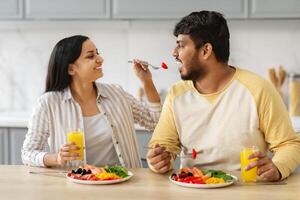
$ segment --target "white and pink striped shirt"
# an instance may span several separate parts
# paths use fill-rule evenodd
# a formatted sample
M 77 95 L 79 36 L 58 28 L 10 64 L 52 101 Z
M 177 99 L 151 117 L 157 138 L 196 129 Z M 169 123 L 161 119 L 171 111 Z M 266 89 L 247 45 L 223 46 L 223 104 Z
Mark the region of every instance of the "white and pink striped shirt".
M 51 152 L 59 152 L 61 146 L 67 142 L 67 133 L 72 132 L 79 129 L 84 130 L 83 116 L 80 106 L 73 98 L 69 88 L 61 92 L 47 92 L 40 97 L 29 122 L 28 127 L 28 132 L 25 139 L 22 150 L 22 159 L 24 164 L 34 166 L 44 166 L 43 158 L 46 153 Z M 159 117 L 161 111 L 161 107 L 160 103 L 148 103 L 147 107 L 141 102 L 137 100 L 131 95 L 123 90 L 119 85 L 96 83 L 97 93 L 97 105 L 100 111 L 106 115 L 113 130 L 112 137 L 113 143 L 121 164 L 130 168 L 136 168 L 141 167 L 139 148 L 137 143 L 134 124 L 138 124 L 150 130 L 154 129 Z

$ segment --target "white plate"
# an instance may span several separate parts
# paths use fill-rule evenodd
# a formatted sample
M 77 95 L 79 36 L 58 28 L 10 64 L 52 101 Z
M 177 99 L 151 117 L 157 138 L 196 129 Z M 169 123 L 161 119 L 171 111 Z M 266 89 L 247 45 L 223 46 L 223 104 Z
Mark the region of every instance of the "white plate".
M 101 185 L 114 184 L 124 182 L 130 179 L 133 175 L 133 173 L 129 171 L 128 170 L 128 174 L 129 176 L 125 178 L 114 180 L 99 180 L 95 181 L 87 180 L 81 180 L 72 178 L 67 175 L 66 174 L 67 179 L 68 179 L 73 182 L 76 183 L 82 184 L 95 185 Z
M 196 188 L 204 189 L 215 188 L 225 187 L 231 185 L 235 182 L 237 181 L 237 177 L 236 177 L 232 175 L 228 174 L 229 175 L 233 177 L 235 179 L 232 181 L 223 183 L 215 184 L 199 184 L 185 183 L 177 181 L 171 179 L 171 175 L 169 178 L 170 181 L 175 184 L 183 187 Z

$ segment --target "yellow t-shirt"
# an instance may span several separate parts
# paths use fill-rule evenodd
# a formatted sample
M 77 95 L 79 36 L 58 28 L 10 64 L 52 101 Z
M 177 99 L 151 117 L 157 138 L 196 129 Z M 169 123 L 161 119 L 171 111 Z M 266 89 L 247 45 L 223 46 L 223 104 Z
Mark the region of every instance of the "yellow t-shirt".
M 222 90 L 212 94 L 200 94 L 195 88 L 192 81 L 182 81 L 174 85 L 170 90 L 164 104 L 160 119 L 155 129 L 151 140 L 148 146 L 153 146 L 157 143 L 167 148 L 167 150 L 175 154 L 191 153 L 193 148 L 200 152 L 198 159 L 194 160 L 190 158 L 181 158 L 181 165 L 186 167 L 197 166 L 205 168 L 210 168 L 226 170 L 240 170 L 240 164 L 239 156 L 241 149 L 245 146 L 257 146 L 263 152 L 271 151 L 274 155 L 272 159 L 274 163 L 278 168 L 283 178 L 287 177 L 297 166 L 300 162 L 300 138 L 294 131 L 291 124 L 288 113 L 282 100 L 275 88 L 265 80 L 254 74 L 248 71 L 237 68 L 232 79 Z

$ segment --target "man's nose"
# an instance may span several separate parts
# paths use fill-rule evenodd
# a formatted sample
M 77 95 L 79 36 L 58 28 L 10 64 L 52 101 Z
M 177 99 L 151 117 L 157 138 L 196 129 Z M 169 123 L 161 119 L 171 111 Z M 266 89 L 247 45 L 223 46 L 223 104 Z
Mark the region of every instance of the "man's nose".
M 178 55 L 177 47 L 176 49 L 175 47 L 172 51 L 172 55 L 173 57 L 177 57 Z

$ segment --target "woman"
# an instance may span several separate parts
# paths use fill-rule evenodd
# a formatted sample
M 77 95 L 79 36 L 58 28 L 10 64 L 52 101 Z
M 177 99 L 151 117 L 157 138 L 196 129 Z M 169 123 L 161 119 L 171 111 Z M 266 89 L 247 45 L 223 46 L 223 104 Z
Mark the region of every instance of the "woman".
M 85 150 L 84 163 L 102 166 L 106 164 L 112 165 L 119 164 L 132 168 L 141 167 L 141 163 L 135 133 L 134 122 L 148 129 L 154 129 L 159 117 L 161 109 L 159 96 L 153 83 L 151 74 L 147 67 L 140 64 L 138 60 L 134 60 L 134 67 L 136 74 L 142 83 L 149 102 L 148 107 L 146 107 L 132 96 L 126 92 L 120 87 L 115 85 L 103 84 L 94 81 L 103 76 L 102 67 L 103 59 L 99 54 L 93 42 L 86 36 L 77 35 L 63 39 L 57 43 L 52 52 L 49 63 L 47 76 L 45 93 L 41 96 L 29 122 L 27 134 L 22 149 L 22 157 L 23 163 L 27 165 L 51 167 L 62 166 L 73 161 L 78 159 L 79 154 L 69 151 L 78 149 L 75 143 L 67 143 L 67 133 L 79 130 L 84 130 L 85 146 Z M 47 143 L 47 139 L 49 144 L 49 151 L 46 151 Z

